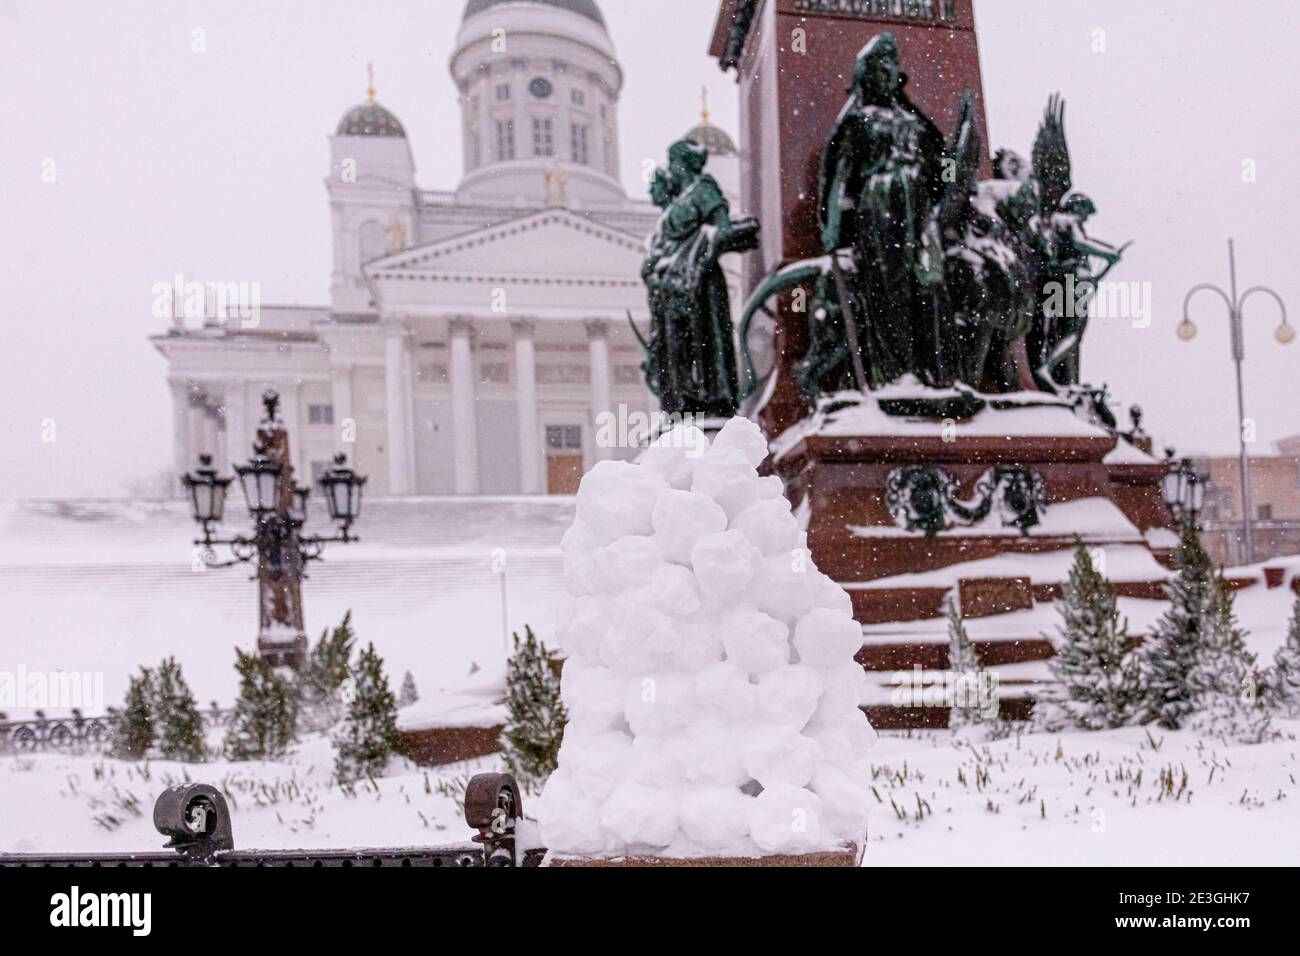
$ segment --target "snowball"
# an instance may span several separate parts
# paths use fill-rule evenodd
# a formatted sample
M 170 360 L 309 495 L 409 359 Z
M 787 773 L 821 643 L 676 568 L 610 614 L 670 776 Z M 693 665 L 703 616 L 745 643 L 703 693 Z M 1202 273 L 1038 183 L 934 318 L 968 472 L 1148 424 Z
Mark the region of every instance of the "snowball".
M 852 601 L 846 590 L 822 572 L 815 571 L 813 589 L 815 604 L 820 607 L 841 612 L 850 616 L 854 616 Z
M 596 573 L 592 555 L 595 548 L 595 542 L 586 523 L 577 518 L 566 532 L 561 541 L 562 571 L 568 592 L 575 596 L 587 595 L 594 591 Z
M 589 596 L 581 596 L 559 606 L 557 610 L 557 622 L 556 639 L 559 646 L 571 657 L 582 657 L 593 661 L 598 657 L 602 637 L 607 627 L 612 608 L 611 602 L 605 599 Z
M 761 676 L 757 682 L 757 700 L 759 714 L 769 722 L 798 731 L 807 724 L 817 707 L 823 687 L 823 677 L 816 669 L 802 665 L 792 665 L 777 668 Z
M 624 715 L 634 734 L 638 736 L 645 734 L 668 733 L 686 725 L 691 719 L 696 706 L 689 681 L 682 675 L 666 671 L 643 675 L 629 682 L 624 693 Z
M 674 761 L 681 780 L 691 784 L 718 784 L 738 788 L 750 779 L 734 731 L 728 726 L 716 721 L 695 725 L 688 733 L 675 735 L 667 743 L 667 749 Z
M 861 846 L 865 837 L 869 806 L 866 786 L 855 786 L 848 775 L 834 766 L 824 764 L 817 769 L 808 788 L 821 800 L 823 826 L 834 836 L 845 841 L 852 841 Z
M 646 649 L 653 654 L 661 666 L 675 668 L 688 672 L 698 671 L 710 664 L 721 660 L 723 656 L 723 645 L 714 628 L 697 619 L 685 620 L 671 619 L 654 628 L 646 639 Z
M 770 724 L 759 724 L 750 728 L 744 735 L 744 757 L 746 770 L 764 789 L 783 784 L 799 787 L 807 783 L 821 760 L 821 752 L 816 742 L 789 728 Z
M 849 737 L 844 733 L 813 720 L 800 732 L 814 741 L 820 746 L 823 761 L 828 764 L 847 767 L 853 765 L 856 758 Z
M 708 496 L 721 506 L 730 520 L 755 501 L 771 496 L 742 451 L 737 448 L 715 448 L 710 449 L 700 460 L 695 469 L 692 490 Z
M 713 443 L 713 448 L 735 448 L 741 451 L 752 468 L 758 469 L 770 454 L 767 440 L 759 426 L 753 422 L 741 417 L 733 417 L 723 427 L 716 436 Z
M 671 488 L 684 490 L 690 488 L 696 463 L 709 445 L 707 435 L 695 425 L 682 423 L 660 436 L 641 453 L 638 462 L 642 467 L 649 469 L 663 477 Z
M 768 853 L 801 853 L 822 847 L 821 820 L 821 803 L 818 797 L 809 791 L 800 787 L 782 785 L 766 789 L 751 801 L 747 812 L 751 837 L 759 848 Z
M 820 667 L 829 667 L 850 661 L 863 645 L 862 627 L 851 616 L 842 612 L 823 608 L 816 608 L 809 611 L 799 619 L 794 632 L 794 645 L 801 662 Z
M 612 610 L 605 619 L 599 643 L 599 661 L 622 674 L 636 675 L 652 670 L 656 665 L 657 659 L 647 646 L 647 638 L 657 627 L 672 627 L 672 621 L 666 614 L 640 601 L 636 592 L 628 592 L 616 599 Z
M 818 726 L 840 733 L 848 740 L 855 760 L 864 756 L 877 742 L 878 736 L 864 713 L 858 707 L 852 707 L 836 712 L 819 707 L 814 719 Z
M 702 607 L 701 595 L 695 576 L 688 568 L 673 564 L 663 564 L 655 569 L 636 599 L 657 608 L 674 617 L 689 617 L 697 614 Z
M 856 709 L 861 705 L 867 688 L 867 679 L 862 667 L 855 661 L 849 660 L 842 664 L 821 670 L 824 681 L 824 689 L 818 708 L 818 712 L 834 715 L 843 714 Z
M 652 511 L 652 522 L 656 539 L 668 559 L 682 565 L 690 565 L 693 547 L 702 536 L 724 531 L 728 525 L 725 512 L 708 496 L 694 492 L 670 489 L 660 494 Z
M 654 572 L 667 565 L 664 556 L 655 540 L 650 536 L 631 535 L 619 539 L 593 552 L 592 559 L 595 568 L 597 593 L 616 594 L 622 591 L 641 587 L 651 580 Z
M 651 515 L 659 494 L 669 486 L 664 478 L 651 469 L 616 460 L 604 460 L 599 462 L 582 478 L 576 498 L 577 518 L 585 523 L 597 545 L 607 544 L 625 535 L 650 535 L 653 530 Z
M 800 542 L 800 531 L 786 499 L 782 497 L 754 502 L 738 514 L 729 527 L 740 532 L 766 556 L 780 554 L 790 556 Z
M 609 840 L 600 821 L 600 804 L 585 793 L 572 782 L 562 767 L 550 776 L 535 806 L 536 817 L 546 846 L 554 853 L 579 855 L 603 853 Z
M 797 561 L 790 555 L 772 555 L 761 560 L 755 570 L 749 593 L 759 609 L 792 625 L 815 605 L 817 583 L 815 576 L 816 572 L 801 561 Z
M 600 812 L 600 825 L 627 846 L 663 847 L 671 842 L 678 828 L 678 795 L 672 790 L 630 781 L 619 785 L 605 802 Z
M 789 631 L 785 624 L 759 611 L 738 610 L 725 614 L 722 618 L 722 639 L 727 659 L 749 675 L 759 674 L 789 662 Z
M 577 787 L 596 800 L 604 800 L 625 775 L 633 757 L 632 737 L 620 731 L 605 731 L 592 733 L 570 724 L 566 729 L 557 759 L 563 765 L 567 778 Z
M 755 708 L 755 687 L 751 684 L 745 671 L 731 661 L 720 661 L 706 666 L 692 679 L 697 703 L 702 710 L 708 710 L 716 713 L 726 720 L 736 723 L 743 721 L 751 715 Z
M 705 596 L 716 601 L 724 601 L 733 594 L 747 587 L 754 575 L 755 565 L 762 555 L 739 531 L 724 531 L 701 537 L 694 546 L 691 555 L 691 564 L 700 587 Z
M 682 796 L 680 806 L 680 826 L 686 836 L 706 849 L 719 850 L 735 845 L 747 835 L 749 826 L 747 814 L 751 800 L 734 788 L 723 786 L 698 786 L 687 790 Z
M 580 659 L 571 659 L 566 661 L 561 673 L 561 693 L 568 716 L 568 726 L 583 731 L 597 732 L 614 729 L 622 729 L 624 721 L 624 703 L 626 679 L 607 667 L 587 664 Z

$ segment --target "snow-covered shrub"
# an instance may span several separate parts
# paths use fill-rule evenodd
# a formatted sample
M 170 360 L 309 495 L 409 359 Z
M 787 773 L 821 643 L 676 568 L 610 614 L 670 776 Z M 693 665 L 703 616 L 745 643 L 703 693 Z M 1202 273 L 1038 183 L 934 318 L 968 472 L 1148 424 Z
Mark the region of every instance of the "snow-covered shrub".
M 110 752 L 111 756 L 126 760 L 139 760 L 146 756 L 156 737 L 153 709 L 155 698 L 153 674 L 148 668 L 142 668 L 138 677 L 130 677 L 123 709 L 115 725 Z
M 352 677 L 354 690 L 341 728 L 335 739 L 335 775 L 341 781 L 347 782 L 382 773 L 397 747 L 396 701 L 383 670 L 383 662 L 372 643 L 362 650 Z
M 1246 649 L 1243 632 L 1237 622 L 1231 593 L 1221 575 L 1215 578 L 1205 616 L 1204 638 L 1193 677 L 1196 711 L 1189 722 L 1192 727 L 1202 732 L 1239 742 L 1259 742 L 1272 735 L 1264 690 L 1265 680 L 1256 667 L 1256 656 Z
M 1129 650 L 1127 623 L 1121 620 L 1115 591 L 1096 569 L 1086 548 L 1079 540 L 1058 607 L 1061 619 L 1054 645 L 1055 655 L 1047 662 L 1056 683 L 1046 687 L 1035 701 L 1035 724 L 1048 729 L 1077 728 L 1094 730 L 1120 727 L 1129 722 L 1142 702 L 1136 655 Z
M 345 706 L 342 689 L 349 676 L 349 665 L 356 639 L 351 623 L 351 614 L 348 610 L 339 625 L 331 631 L 323 631 L 318 641 L 310 650 L 297 677 L 299 729 L 306 732 L 318 732 L 328 730 L 342 718 Z
M 981 698 L 986 685 L 982 667 L 966 628 L 956 599 L 949 598 L 945 605 L 948 621 L 949 651 L 948 669 L 952 676 L 953 699 L 949 711 L 948 727 L 955 730 L 995 719 L 997 715 L 985 715 Z
M 738 417 L 728 422 L 705 452 L 693 426 L 681 426 L 659 439 L 636 464 L 604 460 L 583 478 L 577 497 L 577 515 L 562 545 L 567 596 L 560 609 L 558 639 L 567 656 L 560 689 L 569 718 L 555 770 L 536 805 L 545 845 L 560 854 L 697 856 L 799 853 L 863 840 L 869 797 L 866 755 L 876 736 L 859 706 L 866 678 L 853 656 L 863 641 L 846 593 L 813 566 L 799 546 L 799 530 L 778 478 L 757 475 L 768 445 L 756 425 Z
M 1176 575 L 1165 589 L 1170 606 L 1157 624 L 1154 634 L 1143 645 L 1141 657 L 1143 698 L 1140 722 L 1156 721 L 1168 729 L 1179 729 L 1195 708 L 1198 689 L 1195 684 L 1197 664 L 1202 655 L 1205 638 L 1205 617 L 1216 582 L 1212 565 L 1194 529 L 1189 525 L 1184 528 L 1175 559 Z
M 411 706 L 419 701 L 419 694 L 415 679 L 411 671 L 405 672 L 398 696 L 398 704 L 399 708 Z
M 563 735 L 566 716 L 561 699 L 560 680 L 551 665 L 546 648 L 536 637 L 531 627 L 526 625 L 524 637 L 513 634 L 514 652 L 507 664 L 507 716 L 501 739 L 503 757 L 508 768 L 522 786 L 531 791 L 539 788 L 554 770 Z
M 154 725 L 157 732 L 159 752 L 162 758 L 192 763 L 206 761 L 207 753 L 202 720 L 194 697 L 175 658 L 169 656 L 160 666 L 154 686 Z
M 1275 653 L 1273 666 L 1268 675 L 1269 702 L 1291 716 L 1300 711 L 1300 596 L 1294 603 L 1284 643 Z
M 282 756 L 295 741 L 296 694 L 291 682 L 257 653 L 249 654 L 237 649 L 236 669 L 240 676 L 240 688 L 224 743 L 224 754 L 231 760 L 254 760 Z

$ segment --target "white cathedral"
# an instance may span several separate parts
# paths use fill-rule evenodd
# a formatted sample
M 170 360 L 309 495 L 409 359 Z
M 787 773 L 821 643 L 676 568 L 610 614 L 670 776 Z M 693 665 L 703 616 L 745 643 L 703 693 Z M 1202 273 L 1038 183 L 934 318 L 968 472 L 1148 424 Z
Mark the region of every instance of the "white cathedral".
M 333 246 L 330 304 L 318 307 L 260 307 L 256 323 L 208 307 L 199 321 L 175 313 L 171 330 L 150 339 L 166 359 L 174 410 L 174 452 L 177 471 L 189 470 L 200 453 L 212 454 L 223 470 L 249 455 L 264 389 L 277 389 L 299 479 L 317 478 L 338 451 L 346 452 L 372 493 L 400 496 L 573 493 L 582 472 L 602 457 L 630 457 L 636 450 L 596 442 L 596 424 L 603 413 L 656 412 L 639 367 L 644 354 L 628 323 L 629 313 L 644 332 L 649 319 L 640 271 L 645 239 L 660 213 L 646 198 L 630 198 L 619 179 L 618 103 L 624 76 L 596 0 L 469 0 L 449 65 L 461 107 L 463 178 L 454 191 L 420 189 L 404 127 L 373 95 L 344 115 L 330 141 L 330 171 L 326 184 L 332 216 Z M 690 135 L 710 148 L 709 168 L 735 206 L 740 160 L 730 139 L 706 115 Z

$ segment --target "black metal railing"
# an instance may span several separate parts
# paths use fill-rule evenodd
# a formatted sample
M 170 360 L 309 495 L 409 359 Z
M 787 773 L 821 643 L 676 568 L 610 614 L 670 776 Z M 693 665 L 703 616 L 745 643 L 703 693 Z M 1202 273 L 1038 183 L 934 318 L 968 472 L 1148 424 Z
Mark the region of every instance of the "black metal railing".
M 35 718 L 19 720 L 0 719 L 0 754 L 29 754 L 46 752 L 69 753 L 98 753 L 106 751 L 110 747 L 120 714 L 112 709 L 106 714 L 88 717 L 74 709 L 69 717 L 47 717 L 37 710 Z M 233 710 L 211 707 L 200 711 L 204 732 L 229 725 Z

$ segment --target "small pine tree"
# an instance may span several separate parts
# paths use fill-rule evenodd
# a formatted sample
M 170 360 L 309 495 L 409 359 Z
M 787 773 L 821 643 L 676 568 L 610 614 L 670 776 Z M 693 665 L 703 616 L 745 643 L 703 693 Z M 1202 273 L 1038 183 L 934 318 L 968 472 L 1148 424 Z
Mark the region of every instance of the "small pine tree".
M 409 670 L 405 672 L 398 698 L 398 704 L 399 708 L 404 708 L 415 704 L 419 699 L 418 689 L 412 673 Z
M 319 640 L 311 649 L 298 676 L 299 714 L 299 728 L 306 732 L 321 732 L 333 727 L 342 718 L 345 706 L 340 689 L 349 676 L 349 665 L 356 639 L 348 611 L 338 626 L 331 631 L 323 631 Z
M 202 722 L 195 699 L 184 677 L 180 666 L 173 656 L 162 661 L 155 684 L 155 725 L 158 733 L 160 754 L 165 759 L 193 763 L 205 761 L 207 755 Z
M 383 671 L 383 661 L 370 643 L 360 654 L 353 677 L 354 690 L 340 733 L 335 739 L 336 752 L 335 775 L 342 783 L 381 773 L 397 748 L 396 702 Z
M 1215 583 L 1212 565 L 1191 524 L 1184 527 L 1175 562 L 1177 573 L 1165 589 L 1170 606 L 1157 624 L 1154 633 L 1144 646 L 1141 657 L 1143 700 L 1139 720 L 1144 723 L 1154 720 L 1169 729 L 1179 729 L 1195 708 L 1195 673 L 1204 642 L 1205 617 Z
M 141 668 L 139 677 L 130 677 L 123 710 L 115 726 L 110 753 L 113 757 L 126 760 L 139 760 L 146 756 L 155 739 L 155 728 L 153 710 L 155 697 L 153 674 L 148 668 Z
M 288 680 L 280 674 L 261 656 L 236 649 L 237 658 L 236 669 L 240 676 L 240 689 L 224 744 L 226 756 L 232 760 L 249 760 L 273 758 L 283 755 L 295 740 L 296 696 Z
M 507 664 L 507 716 L 501 739 L 504 760 L 508 768 L 522 786 L 531 791 L 539 788 L 556 768 L 567 716 L 561 697 L 559 678 L 552 666 L 547 648 L 526 624 L 523 640 L 516 632 L 512 634 L 514 651 Z
M 949 598 L 946 604 L 949 640 L 949 657 L 948 668 L 953 680 L 954 695 L 950 708 L 948 724 L 949 729 L 958 729 L 981 723 L 988 716 L 982 711 L 987 702 L 982 698 L 986 691 L 986 676 L 967 631 L 956 600 Z
M 1190 723 L 1198 730 L 1241 742 L 1260 742 L 1271 734 L 1270 719 L 1266 706 L 1266 695 L 1260 692 L 1264 682 L 1258 670 L 1256 657 L 1245 646 L 1244 633 L 1238 624 L 1231 592 L 1220 574 L 1215 578 L 1205 616 L 1204 639 L 1192 682 L 1196 692 L 1197 712 Z
M 1046 689 L 1035 705 L 1035 721 L 1049 729 L 1068 727 L 1103 729 L 1124 726 L 1141 703 L 1136 656 L 1128 651 L 1127 623 L 1121 621 L 1114 589 L 1095 567 L 1083 542 L 1076 539 L 1074 559 L 1058 608 L 1061 618 L 1053 657 L 1048 664 L 1056 683 Z
M 1275 652 L 1273 666 L 1268 675 L 1269 702 L 1291 717 L 1300 709 L 1300 597 L 1296 597 L 1284 644 Z

